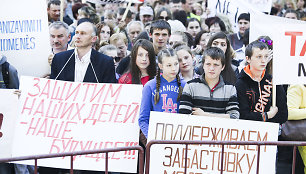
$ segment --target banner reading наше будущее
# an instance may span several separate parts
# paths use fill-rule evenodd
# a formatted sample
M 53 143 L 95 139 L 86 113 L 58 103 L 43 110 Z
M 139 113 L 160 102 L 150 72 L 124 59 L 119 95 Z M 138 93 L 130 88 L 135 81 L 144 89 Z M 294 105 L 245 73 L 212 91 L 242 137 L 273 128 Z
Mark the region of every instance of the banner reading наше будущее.
M 156 112 L 151 112 L 148 138 L 148 142 L 151 140 L 201 140 L 246 141 L 277 141 L 279 125 L 275 123 L 252 121 L 233 119 L 216 118 L 201 116 L 197 116 L 181 114 L 175 114 Z M 184 173 L 186 145 L 163 145 L 155 144 L 151 147 L 150 154 L 150 173 L 177 174 Z M 221 169 L 221 145 L 189 145 L 187 151 L 187 173 L 200 174 L 219 174 Z M 257 166 L 257 146 L 251 145 L 224 145 L 224 161 L 223 165 L 224 173 L 248 173 L 255 174 Z M 260 158 L 259 173 L 275 173 L 276 146 L 261 146 L 260 153 Z
M 20 88 L 22 92 L 19 105 L 19 116 L 18 116 L 13 147 L 13 156 L 23 156 L 39 154 L 46 154 L 88 150 L 130 146 L 138 145 L 139 135 L 138 117 L 141 98 L 142 85 L 138 85 L 95 83 L 85 83 L 71 82 L 22 76 Z M 138 153 L 134 151 L 109 153 L 109 171 L 136 173 L 137 167 Z M 105 154 L 90 154 L 92 155 L 75 156 L 73 165 L 74 169 L 105 171 Z M 39 160 L 38 165 L 43 166 L 61 168 L 70 168 L 70 157 Z M 26 164 L 33 164 L 32 160 Z

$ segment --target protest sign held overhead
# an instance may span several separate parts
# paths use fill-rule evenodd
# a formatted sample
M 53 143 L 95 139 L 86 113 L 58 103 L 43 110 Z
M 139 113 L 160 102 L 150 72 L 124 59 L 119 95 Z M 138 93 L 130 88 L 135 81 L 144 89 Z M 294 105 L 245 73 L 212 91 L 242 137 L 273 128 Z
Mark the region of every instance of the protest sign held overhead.
M 155 112 L 150 112 L 150 124 L 149 128 L 148 141 L 153 140 L 204 140 L 227 141 L 277 141 L 278 137 L 278 124 L 241 120 L 217 118 L 179 114 L 175 114 Z M 187 150 L 185 145 L 154 145 L 151 147 L 150 164 L 150 173 L 176 173 L 183 173 L 186 165 L 189 173 L 207 173 L 214 174 L 220 173 L 221 169 L 221 145 L 189 145 Z M 256 173 L 258 146 L 250 145 L 224 145 L 224 163 L 223 167 L 224 173 Z M 261 146 L 260 156 L 259 173 L 275 173 L 276 146 Z M 187 157 L 187 164 L 185 164 L 185 155 L 186 151 L 188 152 Z
M 118 147 L 133 146 L 138 145 L 139 132 L 138 119 L 141 96 L 142 85 L 103 84 L 101 83 L 80 83 L 28 77 L 21 77 L 21 86 L 22 94 L 20 98 L 19 117 L 17 121 L 17 125 L 13 150 L 13 156 L 18 156 L 67 152 L 108 148 Z M 136 151 L 118 152 L 109 154 L 109 170 L 120 172 L 136 172 L 137 164 L 137 155 Z M 74 159 L 74 168 L 85 170 L 104 170 L 105 158 L 105 154 L 95 154 L 91 155 L 77 156 Z M 51 167 L 69 168 L 69 158 L 51 159 L 40 161 L 39 165 Z
M 51 51 L 49 39 L 49 34 L 46 2 L 39 0 L 29 0 L 25 1 L 15 0 L 2 0 L 1 3 L 0 10 L 2 14 L 0 21 L 0 53 L 6 56 L 8 60 L 17 70 L 20 75 L 29 75 L 38 77 L 47 74 L 50 70 L 48 63 L 48 57 Z

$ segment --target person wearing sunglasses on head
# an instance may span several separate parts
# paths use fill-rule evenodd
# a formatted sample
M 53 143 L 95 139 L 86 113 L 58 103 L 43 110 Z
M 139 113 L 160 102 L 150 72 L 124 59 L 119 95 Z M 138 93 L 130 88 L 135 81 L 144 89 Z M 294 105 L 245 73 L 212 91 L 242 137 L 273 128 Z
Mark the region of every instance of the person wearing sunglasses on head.
M 159 8 L 156 14 L 156 19 L 161 19 L 167 21 L 171 19 L 172 19 L 172 15 L 171 11 L 167 8 L 166 7 L 163 7 Z

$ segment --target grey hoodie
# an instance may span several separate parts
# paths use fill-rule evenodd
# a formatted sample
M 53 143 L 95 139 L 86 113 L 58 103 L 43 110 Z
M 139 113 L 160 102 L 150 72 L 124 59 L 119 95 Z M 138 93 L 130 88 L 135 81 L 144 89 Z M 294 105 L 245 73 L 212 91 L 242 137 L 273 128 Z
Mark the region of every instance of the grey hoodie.
M 9 83 L 8 88 L 5 84 L 3 79 L 2 70 L 2 66 L 7 60 L 6 56 L 0 55 L 0 88 L 1 88 L 18 89 L 19 87 L 19 83 L 18 74 L 16 68 L 15 68 L 11 65 L 9 65 Z

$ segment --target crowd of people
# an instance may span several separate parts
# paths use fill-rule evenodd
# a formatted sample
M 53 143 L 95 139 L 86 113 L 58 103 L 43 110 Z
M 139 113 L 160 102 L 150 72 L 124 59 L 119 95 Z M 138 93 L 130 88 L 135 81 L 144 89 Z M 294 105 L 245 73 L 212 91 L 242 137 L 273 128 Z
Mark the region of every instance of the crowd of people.
M 65 0 L 63 21 L 60 21 L 61 0 L 46 0 L 49 25 L 50 42 L 52 49 L 48 58 L 51 69 L 50 73 L 43 77 L 52 79 L 79 82 L 104 83 L 139 84 L 144 85 L 139 115 L 140 145 L 145 146 L 149 128 L 150 111 L 177 113 L 232 119 L 240 119 L 279 123 L 281 132 L 282 124 L 289 120 L 304 119 L 305 97 L 306 89 L 304 85 L 278 86 L 272 90 L 272 73 L 273 41 L 269 36 L 260 36 L 257 40 L 249 41 L 250 14 L 246 13 L 240 14 L 237 21 L 238 31 L 234 33 L 233 25 L 227 16 L 220 14 L 213 16 L 207 6 L 210 0 L 149 0 L 142 3 L 132 3 L 127 11 L 127 3 L 95 3 L 89 2 L 83 3 L 79 0 Z M 306 0 L 274 0 L 270 15 L 274 15 L 297 20 L 306 20 Z M 19 88 L 17 70 L 7 62 L 7 58 L 3 55 L 0 60 L 0 88 Z M 276 174 L 291 174 L 292 152 L 292 147 L 278 147 L 276 166 Z M 0 168 L 0 174 L 23 173 L 33 173 L 33 166 L 1 163 Z M 306 164 L 306 148 L 300 147 L 296 167 L 296 173 L 304 173 L 304 164 Z M 65 170 L 46 168 L 39 168 L 39 173 L 65 173 Z M 272 91 L 277 89 L 276 106 L 272 106 Z M 96 173 L 91 171 L 76 171 L 80 173 Z

